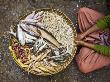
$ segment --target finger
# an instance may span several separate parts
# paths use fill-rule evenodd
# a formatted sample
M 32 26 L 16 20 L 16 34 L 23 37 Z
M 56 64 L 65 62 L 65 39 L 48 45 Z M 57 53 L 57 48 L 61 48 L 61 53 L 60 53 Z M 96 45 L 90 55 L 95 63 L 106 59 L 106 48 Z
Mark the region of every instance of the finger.
M 75 41 L 76 45 L 79 45 L 79 41 Z
M 82 40 L 86 42 L 87 41 L 86 37 Z

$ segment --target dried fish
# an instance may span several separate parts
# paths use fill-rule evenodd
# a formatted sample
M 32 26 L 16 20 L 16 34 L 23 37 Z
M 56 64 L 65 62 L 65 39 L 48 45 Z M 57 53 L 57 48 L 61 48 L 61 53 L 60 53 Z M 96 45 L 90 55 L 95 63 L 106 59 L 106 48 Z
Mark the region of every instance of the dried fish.
M 46 43 L 39 48 L 39 52 L 38 53 L 44 49 L 44 47 L 45 49 L 47 44 Z
M 38 20 L 38 21 L 42 20 L 43 16 L 39 16 L 34 20 Z
M 39 22 L 38 23 L 37 21 L 36 26 L 38 26 L 44 29 L 45 28 L 47 27 L 43 24 Z
M 25 32 L 24 31 L 25 38 L 25 42 L 28 43 L 33 43 L 37 40 L 36 39 L 35 37 L 30 35 Z
M 41 16 L 45 13 L 43 11 L 39 11 L 41 12 L 38 12 L 39 16 Z
M 25 45 L 25 38 L 24 33 L 18 24 L 17 30 L 17 34 L 18 36 L 17 35 L 19 42 L 22 44 L 20 45 Z
M 34 25 L 38 22 L 38 20 L 32 19 L 27 19 L 25 20 L 21 20 L 21 23 L 31 24 L 35 24 Z
M 41 21 L 43 17 L 43 11 L 39 12 L 36 14 L 35 15 L 35 11 L 32 12 L 32 13 L 28 15 L 25 19 L 20 21 L 21 23 L 28 24 L 37 25 L 35 24 Z
M 42 38 L 37 40 L 36 41 L 34 45 L 34 51 L 36 52 L 37 50 L 37 53 L 41 51 L 42 51 L 42 49 L 46 46 L 46 42 L 42 39 L 44 38 Z
M 34 19 L 37 19 L 38 17 L 43 15 L 44 13 L 42 10 L 40 13 L 39 11 L 36 15 L 35 13 Z
M 51 52 L 52 56 L 51 54 L 50 57 L 47 58 L 50 60 L 52 60 L 56 62 L 64 62 L 66 58 L 69 58 L 67 57 L 72 56 L 68 53 L 67 49 L 61 46 L 61 47 L 57 49 L 53 49 Z
M 27 38 L 25 38 L 25 42 L 28 43 L 34 43 L 35 41 L 35 40 Z
M 70 37 L 64 37 L 64 34 L 71 35 L 72 38 L 72 30 L 70 29 L 61 29 L 65 27 L 67 28 L 71 28 L 70 27 L 63 18 L 63 17 L 56 15 L 56 13 L 45 12 L 41 11 L 42 12 L 35 13 L 35 11 L 34 11 L 30 14 L 24 19 L 19 22 L 17 29 L 17 33 L 14 33 L 12 29 L 10 29 L 11 31 L 10 33 L 17 37 L 19 41 L 22 45 L 25 45 L 27 43 L 32 43 L 30 51 L 31 50 L 32 54 L 27 53 L 29 52 L 24 53 L 28 55 L 27 58 L 24 58 L 20 56 L 22 58 L 19 58 L 20 62 L 24 62 L 22 60 L 26 61 L 22 64 L 21 64 L 28 72 L 32 72 L 38 74 L 36 75 L 45 74 L 52 74 L 57 71 L 56 70 L 55 68 L 60 64 L 63 62 L 64 63 L 67 57 L 68 58 L 70 56 L 69 52 L 71 52 L 70 48 L 68 48 L 68 46 L 72 46 L 71 43 L 72 42 L 68 43 L 67 44 L 67 40 L 71 40 Z M 62 43 L 61 45 L 59 42 L 59 40 Z M 53 32 L 57 32 L 56 34 Z M 58 32 L 59 30 L 60 32 L 60 33 Z M 67 30 L 68 32 L 68 33 L 66 32 Z M 62 38 L 63 36 L 63 40 Z M 64 44 L 63 42 L 64 40 Z M 46 28 L 47 27 L 49 28 Z M 34 50 L 36 51 L 33 51 Z
M 22 23 L 19 24 L 23 30 L 32 36 L 40 36 L 40 31 L 39 33 L 38 29 L 31 25 L 27 25 Z
M 45 59 L 47 58 L 43 59 L 43 63 L 46 65 L 49 65 L 49 63 L 47 59 Z
M 27 16 L 24 20 L 30 19 L 34 19 L 33 18 L 35 15 L 35 11 L 32 12 L 32 13 Z
M 19 41 L 21 45 L 25 45 L 25 43 L 34 43 L 36 41 L 36 37 L 30 35 L 26 32 L 24 32 L 21 28 L 19 23 L 17 26 L 17 33 L 14 33 L 12 28 L 10 28 L 11 33 L 10 31 L 9 33 L 13 35 L 17 38 L 18 38 Z M 33 33 L 31 32 L 30 32 L 31 34 Z M 25 25 L 24 24 L 24 26 L 25 26 Z M 27 29 L 28 29 L 28 28 L 27 27 Z M 34 30 L 34 29 L 33 28 L 33 30 Z
M 54 61 L 51 61 L 48 63 L 52 66 L 56 67 L 57 65 L 57 63 L 56 65 Z
M 38 29 L 41 34 L 41 37 L 42 37 L 49 41 L 57 47 L 60 47 L 60 43 L 50 34 L 46 31 L 40 28 L 37 28 L 37 30 L 34 26 L 30 25 L 30 28 L 28 25 L 22 24 L 21 23 L 21 27 L 27 32 L 30 32 L 31 35 L 39 36 L 40 34 L 38 33 Z
M 46 50 L 45 52 L 36 57 L 36 60 L 39 61 L 43 60 L 46 56 L 47 58 L 48 53 L 52 50 Z
M 57 47 L 60 47 L 60 43 L 50 34 L 46 31 L 40 28 L 37 29 L 41 32 L 41 36 L 52 43 L 53 44 Z

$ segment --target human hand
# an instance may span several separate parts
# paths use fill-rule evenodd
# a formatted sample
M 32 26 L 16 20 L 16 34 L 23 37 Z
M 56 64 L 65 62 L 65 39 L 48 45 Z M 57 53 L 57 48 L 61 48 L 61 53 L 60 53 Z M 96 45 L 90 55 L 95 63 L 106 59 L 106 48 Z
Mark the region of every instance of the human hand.
M 84 43 L 85 42 L 81 40 L 77 37 L 75 40 L 75 43 L 78 45 L 83 45 Z
M 79 41 L 77 40 L 75 41 L 77 45 L 83 45 L 84 43 L 84 41 Z
M 85 38 L 85 34 L 83 33 L 81 33 L 77 35 L 77 39 L 79 40 L 83 40 Z

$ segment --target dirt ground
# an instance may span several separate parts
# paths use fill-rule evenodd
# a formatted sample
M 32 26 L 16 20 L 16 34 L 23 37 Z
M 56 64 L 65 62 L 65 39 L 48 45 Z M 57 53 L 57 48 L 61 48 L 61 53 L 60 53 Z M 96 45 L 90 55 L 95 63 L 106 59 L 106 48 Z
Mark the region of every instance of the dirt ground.
M 17 65 L 13 60 L 9 52 L 8 45 L 9 39 L 9 35 L 5 34 L 8 30 L 9 32 L 9 27 L 13 24 L 17 22 L 18 22 L 19 17 L 25 15 L 25 14 L 30 12 L 39 8 L 52 8 L 59 9 L 67 15 L 72 21 L 75 26 L 78 27 L 77 24 L 77 19 L 76 14 L 79 8 L 84 6 L 92 8 L 105 14 L 107 14 L 107 10 L 106 9 L 104 0 L 0 0 L 0 82 L 110 82 L 110 66 L 108 66 L 99 70 L 93 72 L 88 74 L 84 74 L 79 71 L 75 61 L 74 59 L 69 66 L 63 71 L 59 73 L 52 76 L 45 76 L 47 77 L 41 76 L 37 76 L 30 74 L 29 74 L 17 66 Z

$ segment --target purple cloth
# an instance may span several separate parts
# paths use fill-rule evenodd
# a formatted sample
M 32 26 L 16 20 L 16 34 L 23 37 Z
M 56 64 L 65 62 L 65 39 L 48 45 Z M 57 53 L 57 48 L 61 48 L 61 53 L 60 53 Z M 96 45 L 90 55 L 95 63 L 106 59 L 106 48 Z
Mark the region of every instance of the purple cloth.
M 101 40 L 102 41 L 98 44 L 103 45 L 109 46 L 110 45 L 110 41 L 108 41 L 110 34 L 107 32 L 103 32 L 105 33 L 101 33 L 99 36 Z

